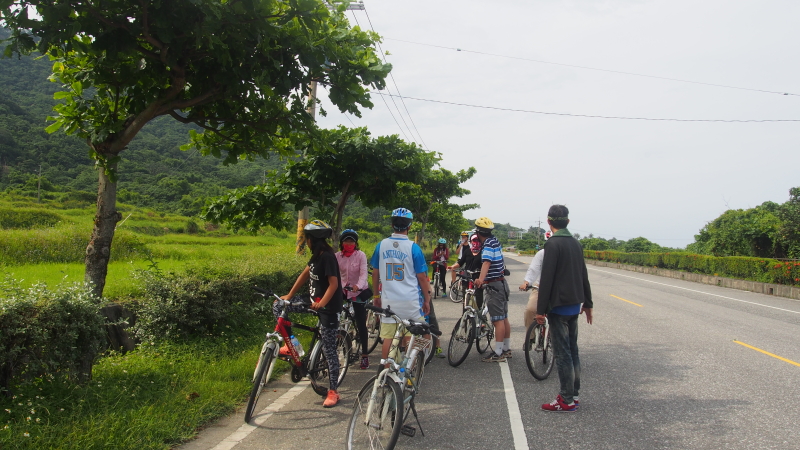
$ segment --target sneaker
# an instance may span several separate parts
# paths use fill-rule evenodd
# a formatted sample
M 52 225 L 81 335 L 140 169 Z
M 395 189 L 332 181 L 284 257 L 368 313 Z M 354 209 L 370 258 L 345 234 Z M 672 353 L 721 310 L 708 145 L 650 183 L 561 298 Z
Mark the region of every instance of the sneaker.
M 556 399 L 548 404 L 544 404 L 540 407 L 545 411 L 556 412 L 573 412 L 577 411 L 577 407 L 574 403 L 570 405 L 564 403 L 563 399 L 559 394 Z
M 442 294 L 442 298 L 444 298 L 448 297 L 447 293 L 446 292 Z
M 445 358 L 446 356 L 444 353 L 442 348 L 441 347 L 437 347 L 435 351 L 435 356 L 439 358 Z
M 574 403 L 577 410 L 579 407 L 579 399 L 576 395 L 574 398 Z
M 512 357 L 512 352 L 510 349 L 508 350 L 503 351 L 502 356 L 506 358 L 507 359 L 511 359 Z
M 290 352 L 287 345 L 283 345 L 279 350 L 279 355 L 282 356 L 290 356 L 291 353 Z
M 323 407 L 328 408 L 329 408 L 333 407 L 337 405 L 340 399 L 338 392 L 334 390 L 329 390 L 326 398 L 323 404 Z
M 492 351 L 486 356 L 482 358 L 483 363 L 484 362 L 504 362 L 506 361 L 506 357 L 502 355 L 498 355 Z
M 369 365 L 369 360 L 368 356 L 362 356 L 361 358 L 360 369 L 364 370 L 369 368 L 370 364 Z

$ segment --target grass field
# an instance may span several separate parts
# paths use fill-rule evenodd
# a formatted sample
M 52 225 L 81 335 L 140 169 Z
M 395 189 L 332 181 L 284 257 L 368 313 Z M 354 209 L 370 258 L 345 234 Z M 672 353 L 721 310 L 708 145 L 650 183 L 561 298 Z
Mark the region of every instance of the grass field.
M 209 421 L 231 412 L 245 400 L 263 334 L 274 321 L 270 313 L 248 319 L 241 328 L 224 331 L 218 336 L 185 341 L 145 343 L 130 353 L 105 355 L 94 365 L 91 382 L 84 385 L 67 382 L 57 376 L 47 376 L 12 387 L 12 397 L 0 396 L 0 448 L 43 449 L 149 449 L 168 448 L 193 436 L 197 429 Z M 256 235 L 236 234 L 198 220 L 137 209 L 121 205 L 124 220 L 117 227 L 104 296 L 110 300 L 136 299 L 142 292 L 136 273 L 154 266 L 165 273 L 231 268 L 213 273 L 271 273 L 277 270 L 299 272 L 308 258 L 294 255 L 294 236 L 290 233 L 272 230 Z M 38 205 L 29 201 L 0 197 L 0 274 L 18 280 L 24 288 L 43 282 L 52 287 L 62 282 L 82 281 L 84 275 L 83 254 L 91 232 L 93 208 L 62 208 L 57 204 Z M 188 234 L 196 226 L 199 232 Z

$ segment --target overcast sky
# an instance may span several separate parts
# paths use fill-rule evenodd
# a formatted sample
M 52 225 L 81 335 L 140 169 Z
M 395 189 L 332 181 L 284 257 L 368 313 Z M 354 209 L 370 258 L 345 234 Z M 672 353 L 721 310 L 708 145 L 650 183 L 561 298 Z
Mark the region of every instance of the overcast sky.
M 492 107 L 558 113 L 667 119 L 800 119 L 800 61 L 798 57 L 800 1 L 573 0 L 569 1 L 364 0 L 367 11 L 349 11 L 349 19 L 369 29 L 368 15 L 380 36 L 402 96 Z M 544 219 L 551 203 L 569 206 L 572 232 L 626 240 L 640 235 L 667 247 L 685 247 L 702 227 L 728 209 L 751 208 L 765 201 L 786 202 L 790 187 L 800 186 L 800 122 L 748 123 L 653 121 L 569 117 L 474 108 L 406 99 L 396 100 L 409 131 L 392 103 L 374 95 L 375 108 L 363 111 L 363 118 L 343 115 L 323 99 L 328 116 L 319 118 L 320 126 L 367 126 L 374 135 L 397 134 L 442 154 L 442 167 L 455 171 L 474 165 L 478 174 L 464 186 L 473 192 L 458 203 L 480 203 L 480 209 L 465 212 L 468 219 L 486 216 L 496 222 L 527 228 Z M 697 83 L 732 86 L 746 89 L 716 87 Z M 651 77 L 627 75 L 608 71 L 635 73 Z M 695 82 L 668 81 L 654 76 Z M 461 48 L 462 52 L 433 46 Z M 389 90 L 398 92 L 389 78 Z M 755 90 L 791 93 L 783 95 Z

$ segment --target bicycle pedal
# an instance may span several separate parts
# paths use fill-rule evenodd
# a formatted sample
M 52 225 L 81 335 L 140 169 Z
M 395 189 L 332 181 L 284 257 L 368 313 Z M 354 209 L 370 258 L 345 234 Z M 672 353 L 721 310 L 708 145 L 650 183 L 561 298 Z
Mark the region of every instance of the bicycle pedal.
M 404 425 L 401 429 L 402 434 L 410 437 L 414 437 L 416 432 L 416 428 L 412 426 L 408 425 Z

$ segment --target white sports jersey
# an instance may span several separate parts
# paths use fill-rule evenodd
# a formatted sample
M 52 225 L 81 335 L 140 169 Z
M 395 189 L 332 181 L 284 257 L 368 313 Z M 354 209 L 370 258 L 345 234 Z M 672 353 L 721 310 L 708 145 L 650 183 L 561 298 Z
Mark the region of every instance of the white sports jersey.
M 385 239 L 378 244 L 371 260 L 371 264 L 379 271 L 382 288 L 381 296 L 383 308 L 389 306 L 399 317 L 415 320 L 422 316 L 421 308 L 423 299 L 416 273 L 427 273 L 427 264 L 423 254 L 418 245 L 408 239 L 406 235 L 394 234 L 389 238 Z M 383 318 L 382 321 L 393 323 L 392 319 Z

